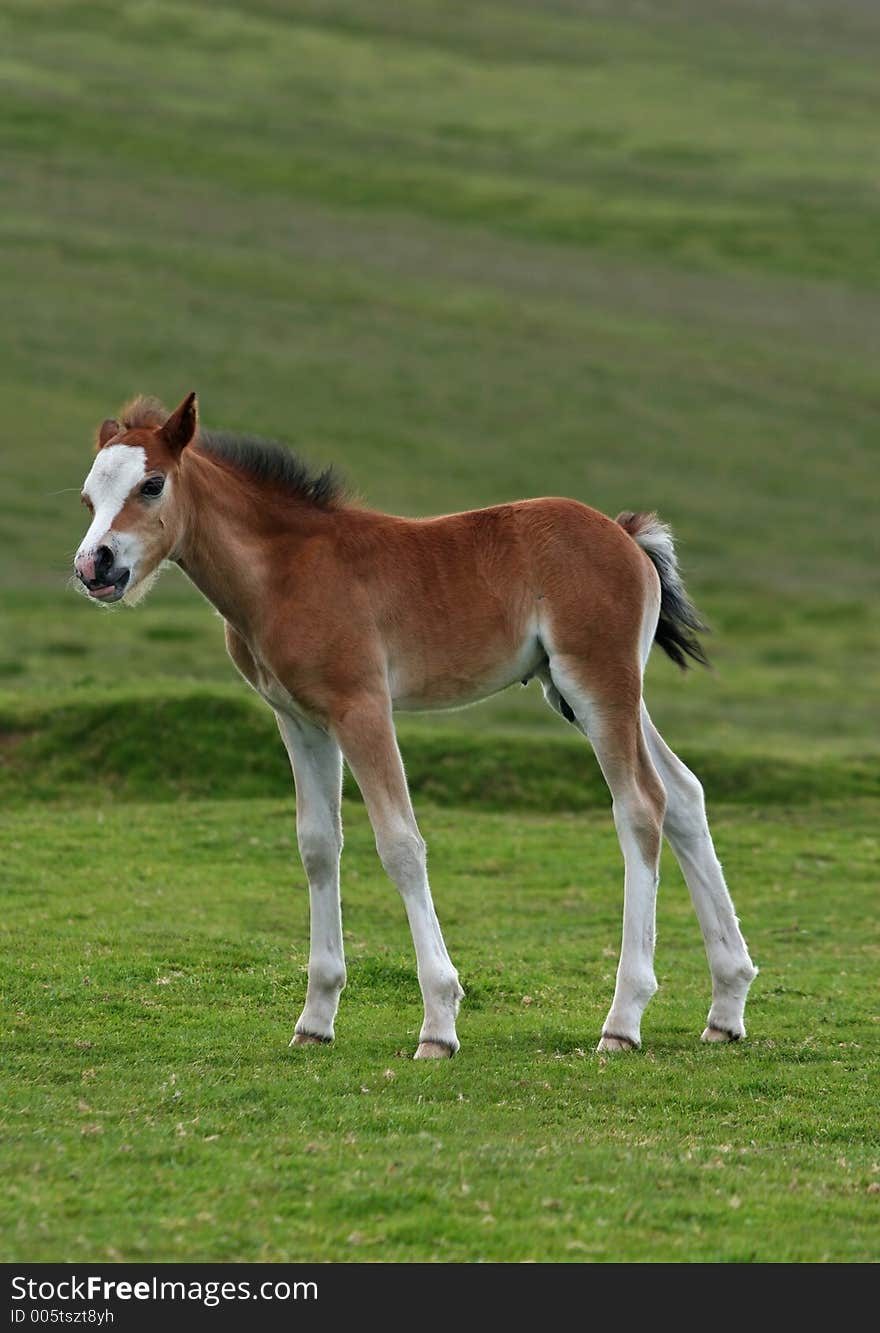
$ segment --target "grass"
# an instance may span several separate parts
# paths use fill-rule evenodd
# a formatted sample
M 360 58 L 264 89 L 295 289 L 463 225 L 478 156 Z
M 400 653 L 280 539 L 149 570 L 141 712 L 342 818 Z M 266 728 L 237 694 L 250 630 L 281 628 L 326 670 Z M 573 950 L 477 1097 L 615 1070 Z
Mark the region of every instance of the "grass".
M 667 0 L 488 0 L 452 7 L 443 0 L 247 0 L 207 5 L 174 0 L 8 0 L 0 16 L 0 346 L 0 781 L 9 1041 L 3 1256 L 19 1259 L 262 1259 L 847 1260 L 876 1258 L 876 1005 L 871 987 L 878 804 L 876 494 L 880 328 L 877 7 L 867 1 Z M 194 386 L 208 424 L 273 436 L 347 474 L 366 503 L 402 513 L 437 513 L 538 493 L 574 495 L 608 512 L 654 507 L 674 526 L 690 590 L 712 625 L 712 674 L 651 662 L 646 690 L 655 722 L 703 776 L 738 905 L 759 964 L 748 1044 L 719 1052 L 697 1046 L 708 998 L 701 946 L 675 871 L 661 894 L 660 981 L 640 1058 L 604 1061 L 590 1052 L 610 994 L 619 933 L 621 871 L 605 794 L 589 752 L 529 690 L 513 690 L 466 714 L 406 720 L 400 730 L 450 944 L 469 990 L 459 1059 L 428 1070 L 407 1062 L 420 1017 L 411 953 L 398 901 L 379 875 L 361 807 L 349 800 L 345 893 L 351 978 L 334 1051 L 289 1051 L 285 1044 L 301 1001 L 307 932 L 285 760 L 268 716 L 241 686 L 222 650 L 222 627 L 181 576 L 168 576 L 141 609 L 100 615 L 66 589 L 71 557 L 85 527 L 78 499 L 95 425 L 138 390 L 175 401 Z
M 0 795 L 12 805 L 38 800 L 79 801 L 84 781 L 98 801 L 285 796 L 291 785 L 290 769 L 270 710 L 244 692 L 189 688 L 157 696 L 143 691 L 105 693 L 100 699 L 64 696 L 52 707 L 19 705 L 0 713 Z M 570 811 L 609 806 L 609 793 L 591 751 L 580 734 L 558 726 L 555 735 L 503 734 L 447 728 L 433 730 L 403 722 L 399 730 L 412 795 L 440 804 L 502 811 L 510 808 Z M 806 758 L 687 748 L 682 755 L 701 777 L 714 801 L 779 804 L 820 802 L 829 797 L 880 797 L 880 769 L 870 751 Z M 346 793 L 356 796 L 356 785 L 346 772 Z
M 427 1068 L 410 1061 L 421 1014 L 403 909 L 379 870 L 362 807 L 348 807 L 344 921 L 350 972 L 334 1048 L 290 1050 L 286 1044 L 304 992 L 306 897 L 296 861 L 290 800 L 24 809 L 4 818 L 6 1006 L 13 1019 L 5 1047 L 3 1257 L 36 1260 L 443 1260 L 864 1261 L 875 1257 L 880 1157 L 873 1092 L 877 1076 L 876 802 L 769 812 L 726 807 L 715 819 L 716 834 L 762 974 L 754 988 L 748 1043 L 723 1050 L 699 1046 L 709 985 L 698 930 L 678 874 L 667 864 L 659 911 L 658 995 L 646 1015 L 641 1056 L 602 1058 L 592 1052 L 613 984 L 620 914 L 618 851 L 608 815 L 501 815 L 422 807 L 441 916 L 469 994 L 459 1023 L 463 1047 L 455 1061 Z
M 63 586 L 84 524 L 77 500 L 95 424 L 138 389 L 175 399 L 198 387 L 207 423 L 279 436 L 318 462 L 336 461 L 371 505 L 424 514 L 541 493 L 573 494 L 607 511 L 655 507 L 675 527 L 692 591 L 714 628 L 715 675 L 681 683 L 665 662 L 651 666 L 651 706 L 672 741 L 708 748 L 741 744 L 782 756 L 878 747 L 872 719 L 880 618 L 874 593 L 878 334 L 876 9 L 860 4 L 783 7 L 734 4 L 584 5 L 479 4 L 450 17 L 446 4 L 211 4 L 28 3 L 7 4 L 2 17 L 0 275 L 13 319 L 0 326 L 0 381 L 7 441 L 0 509 L 0 691 L 104 688 L 119 679 L 231 681 L 218 631 L 182 578 L 171 578 L 138 614 L 99 622 Z M 555 725 L 546 710 L 520 691 L 471 716 L 468 726 L 533 731 Z M 132 97 L 131 68 L 151 70 Z

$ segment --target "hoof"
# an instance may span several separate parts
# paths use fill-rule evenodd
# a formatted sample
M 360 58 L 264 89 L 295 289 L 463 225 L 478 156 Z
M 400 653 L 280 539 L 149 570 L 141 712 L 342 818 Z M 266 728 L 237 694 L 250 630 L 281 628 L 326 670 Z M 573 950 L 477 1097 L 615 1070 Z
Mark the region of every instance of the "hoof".
M 295 1033 L 288 1046 L 294 1047 L 312 1045 L 325 1045 L 331 1042 L 332 1038 L 325 1038 L 309 1033 Z
M 734 1032 L 710 1026 L 707 1026 L 701 1035 L 701 1041 L 705 1043 L 728 1043 L 740 1040 L 742 1035 Z
M 437 1060 L 450 1058 L 455 1054 L 455 1050 L 450 1044 L 427 1040 L 420 1042 L 416 1052 L 413 1058 L 417 1060 Z
M 596 1049 L 600 1053 L 612 1053 L 636 1050 L 639 1049 L 639 1044 L 631 1039 L 625 1037 L 608 1034 L 603 1034 Z

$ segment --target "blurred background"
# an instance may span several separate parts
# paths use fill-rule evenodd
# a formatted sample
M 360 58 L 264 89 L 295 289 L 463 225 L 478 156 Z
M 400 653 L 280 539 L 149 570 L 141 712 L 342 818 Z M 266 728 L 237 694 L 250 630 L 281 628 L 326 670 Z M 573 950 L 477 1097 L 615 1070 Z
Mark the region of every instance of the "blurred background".
M 680 676 L 659 653 L 649 669 L 648 698 L 661 730 L 684 752 L 822 765 L 828 781 L 876 755 L 880 262 L 880 9 L 870 0 L 557 0 L 460 3 L 456 0 L 242 0 L 235 2 L 5 0 L 0 15 L 0 203 L 2 451 L 0 502 L 0 711 L 8 736 L 56 710 L 93 720 L 114 700 L 131 720 L 132 701 L 199 697 L 219 720 L 251 705 L 222 649 L 222 624 L 176 570 L 136 610 L 101 613 L 67 589 L 70 560 L 87 522 L 78 500 L 96 424 L 137 391 L 159 395 L 170 406 L 195 387 L 206 425 L 277 437 L 317 464 L 335 463 L 368 505 L 407 514 L 437 513 L 537 494 L 572 495 L 606 511 L 655 507 L 674 528 L 690 589 L 713 627 L 713 671 Z M 532 686 L 464 714 L 405 723 L 405 735 L 492 732 L 537 741 L 560 725 Z

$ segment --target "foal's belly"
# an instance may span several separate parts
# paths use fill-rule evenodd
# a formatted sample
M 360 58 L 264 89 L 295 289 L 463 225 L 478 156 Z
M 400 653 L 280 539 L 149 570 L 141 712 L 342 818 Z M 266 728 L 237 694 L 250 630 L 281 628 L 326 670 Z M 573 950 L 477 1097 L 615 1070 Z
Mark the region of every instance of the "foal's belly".
M 545 651 L 533 632 L 520 643 L 493 661 L 484 657 L 472 662 L 457 660 L 453 653 L 443 662 L 417 662 L 403 658 L 391 661 L 389 669 L 391 697 L 394 709 L 400 711 L 426 711 L 460 708 L 488 697 L 532 676 L 544 660 Z

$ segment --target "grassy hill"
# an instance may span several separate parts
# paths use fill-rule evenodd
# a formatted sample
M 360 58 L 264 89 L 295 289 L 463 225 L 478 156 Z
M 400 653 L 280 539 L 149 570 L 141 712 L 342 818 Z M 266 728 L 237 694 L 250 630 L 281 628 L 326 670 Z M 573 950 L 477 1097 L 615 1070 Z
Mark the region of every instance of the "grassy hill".
M 876 493 L 880 292 L 876 53 L 880 16 L 869 3 L 578 4 L 316 3 L 12 3 L 0 17 L 0 269 L 8 318 L 0 323 L 0 388 L 4 404 L 3 484 L 0 493 L 0 684 L 3 701 L 232 682 L 216 620 L 176 573 L 136 612 L 102 616 L 65 590 L 70 555 L 84 528 L 77 497 L 95 423 L 139 389 L 174 399 L 196 386 L 207 423 L 269 434 L 345 471 L 368 504 L 409 513 L 437 512 L 538 493 L 572 494 L 606 510 L 655 506 L 676 529 L 692 590 L 714 627 L 715 674 L 681 680 L 665 660 L 651 664 L 651 708 L 671 741 L 711 751 L 745 750 L 798 758 L 877 751 L 871 718 L 878 648 Z M 533 687 L 467 715 L 467 730 L 559 728 Z

